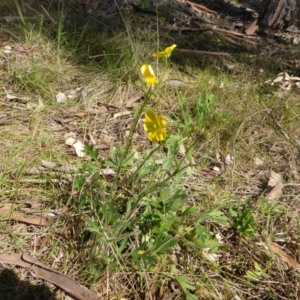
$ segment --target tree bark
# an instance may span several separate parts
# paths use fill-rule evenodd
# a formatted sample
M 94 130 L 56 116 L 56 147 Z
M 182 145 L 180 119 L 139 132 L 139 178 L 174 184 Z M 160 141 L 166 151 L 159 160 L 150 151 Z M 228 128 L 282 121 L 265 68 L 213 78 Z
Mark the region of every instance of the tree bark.
M 261 30 L 265 32 L 284 29 L 292 25 L 296 26 L 300 25 L 300 0 L 261 0 L 239 1 L 241 2 L 239 6 L 230 3 L 224 0 L 193 0 L 189 1 L 181 0 L 177 1 L 167 0 L 148 1 L 148 5 L 145 6 L 145 1 L 139 0 L 132 1 L 128 0 L 127 3 L 132 4 L 136 7 L 143 7 L 154 8 L 157 2 L 158 12 L 160 8 L 164 9 L 164 12 L 169 9 L 170 11 L 174 9 L 174 7 L 178 6 L 178 11 L 180 11 L 183 6 L 187 7 L 189 3 L 195 3 L 203 5 L 209 9 L 217 12 L 221 15 L 230 17 L 231 18 L 238 18 L 245 22 L 258 16 L 258 24 Z
M 259 22 L 264 30 L 276 30 L 285 29 L 292 25 L 297 26 L 299 25 L 300 16 L 299 13 L 300 4 L 298 0 L 269 0 L 267 5 L 264 10 L 261 14 L 259 18 Z
M 73 3 L 76 7 L 77 11 L 83 12 L 90 15 L 98 16 L 104 18 L 116 18 L 120 11 L 128 9 L 138 10 L 155 14 L 156 12 L 170 20 L 174 19 L 174 14 L 181 17 L 188 16 L 196 17 L 200 22 L 205 20 L 205 13 L 215 12 L 221 19 L 229 21 L 239 21 L 251 23 L 256 19 L 260 32 L 273 34 L 274 31 L 286 29 L 292 25 L 296 27 L 300 25 L 300 0 L 240 0 L 239 6 L 232 4 L 227 0 L 136 0 L 59 0 L 63 3 Z M 195 9 L 195 7 L 200 7 L 200 9 Z M 46 2 L 51 0 L 42 0 Z

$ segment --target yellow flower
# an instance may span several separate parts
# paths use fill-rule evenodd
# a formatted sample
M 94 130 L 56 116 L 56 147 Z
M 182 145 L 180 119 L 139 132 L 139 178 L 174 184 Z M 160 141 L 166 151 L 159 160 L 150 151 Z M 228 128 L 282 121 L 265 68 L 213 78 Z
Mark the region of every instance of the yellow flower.
M 174 44 L 172 46 L 165 48 L 165 50 L 161 52 L 157 52 L 152 54 L 152 56 L 159 58 L 166 58 L 170 57 L 170 56 L 172 52 L 175 48 L 178 45 Z
M 158 115 L 152 110 L 148 110 L 145 115 L 144 124 L 144 128 L 147 133 L 148 131 L 148 139 L 152 142 L 156 143 L 162 141 L 166 138 L 166 120 L 163 116 L 159 115 Z
M 158 80 L 156 77 L 152 68 L 151 65 L 147 64 L 144 64 L 141 68 L 141 72 L 142 74 L 145 79 L 146 84 L 149 86 L 154 84 L 158 84 L 159 81 Z

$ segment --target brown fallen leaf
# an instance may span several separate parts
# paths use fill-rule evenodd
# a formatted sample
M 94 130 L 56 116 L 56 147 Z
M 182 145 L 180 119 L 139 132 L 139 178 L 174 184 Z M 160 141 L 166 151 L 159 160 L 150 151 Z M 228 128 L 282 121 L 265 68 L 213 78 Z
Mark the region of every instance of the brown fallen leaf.
M 53 269 L 39 261 L 33 258 L 26 254 L 2 254 L 0 257 L 0 262 L 4 264 L 11 264 L 23 267 L 30 268 L 31 274 L 34 278 L 40 278 L 49 282 L 59 287 L 75 298 L 81 300 L 99 300 L 98 297 L 85 287 L 80 285 L 75 281 L 71 278 Z
M 282 182 L 282 179 L 280 174 L 273 171 L 270 172 L 270 177 L 268 182 L 268 186 L 274 187 L 277 183 Z
M 270 192 L 266 194 L 265 199 L 270 200 L 274 200 L 274 201 L 279 199 L 282 195 L 282 190 L 284 186 L 282 182 L 278 182 L 271 190 Z
M 13 211 L 14 210 L 16 205 L 12 203 L 5 203 L 4 206 L 0 207 L 0 221 L 13 220 L 23 223 L 40 226 L 46 226 L 51 224 L 50 220 L 44 216 L 35 217 L 31 217 L 19 212 Z
M 127 108 L 130 108 L 134 106 L 134 103 L 142 99 L 143 99 L 143 98 L 145 94 L 145 92 L 140 90 L 140 91 L 135 92 L 134 94 L 123 102 L 123 106 Z
M 245 31 L 246 35 L 253 35 L 258 29 L 257 23 L 257 19 L 255 19 L 252 23 L 248 25 L 247 29 Z
M 270 176 L 268 183 L 269 188 L 267 193 L 264 195 L 265 199 L 270 200 L 278 200 L 282 195 L 282 190 L 284 186 L 284 185 L 282 182 L 281 175 L 273 171 L 271 171 Z
M 289 265 L 289 267 L 293 268 L 296 271 L 300 272 L 300 264 L 292 257 L 279 247 L 279 245 L 272 243 L 268 241 L 266 243 L 270 251 L 272 252 L 280 258 L 280 260 L 281 260 Z

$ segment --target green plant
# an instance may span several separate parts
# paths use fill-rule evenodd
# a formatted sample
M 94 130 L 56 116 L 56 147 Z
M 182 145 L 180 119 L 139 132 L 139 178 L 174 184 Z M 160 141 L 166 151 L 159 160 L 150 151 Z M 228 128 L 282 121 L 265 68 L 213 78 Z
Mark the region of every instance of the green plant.
M 231 218 L 232 222 L 232 228 L 238 232 L 242 237 L 253 237 L 256 232 L 257 226 L 256 219 L 255 221 L 254 214 L 254 208 L 250 206 L 250 204 L 248 200 L 243 207 L 239 207 L 234 205 L 229 208 L 229 214 Z
M 258 282 L 267 277 L 269 277 L 268 276 L 264 270 L 262 268 L 257 262 L 254 262 L 254 270 L 248 270 L 246 273 L 246 278 L 250 281 Z
M 169 135 L 166 140 L 166 119 L 162 116 L 157 115 L 154 111 L 148 110 L 145 115 L 144 127 L 148 132 L 148 138 L 152 141 L 158 143 L 150 150 L 145 150 L 139 153 L 130 149 L 132 138 L 139 120 L 153 92 L 151 85 L 157 84 L 158 80 L 152 81 L 154 74 L 150 65 L 144 65 L 141 70 L 146 82 L 150 87 L 143 102 L 138 110 L 125 145 L 111 148 L 109 160 L 98 160 L 98 151 L 93 149 L 90 145 L 86 145 L 85 151 L 91 160 L 82 167 L 81 175 L 77 177 L 74 183 L 74 188 L 80 191 L 80 201 L 79 211 L 90 211 L 90 216 L 86 221 L 87 230 L 92 234 L 92 257 L 98 257 L 101 262 L 106 261 L 106 268 L 114 268 L 120 261 L 126 268 L 154 272 L 158 264 L 180 285 L 188 299 L 197 299 L 189 292 L 195 289 L 188 281 L 188 277 L 178 275 L 171 275 L 170 262 L 172 253 L 175 245 L 191 249 L 200 250 L 199 256 L 204 248 L 214 252 L 218 250 L 218 241 L 206 227 L 207 222 L 228 226 L 227 218 L 222 212 L 216 209 L 200 212 L 188 203 L 188 192 L 184 186 L 184 178 L 190 171 L 190 167 L 186 162 L 192 146 L 188 149 L 183 157 L 179 154 L 181 141 L 178 135 Z M 205 107 L 206 111 L 212 105 L 214 97 L 207 94 Z M 109 167 L 115 179 L 110 180 L 105 171 Z
M 199 93 L 197 100 L 192 105 L 188 106 L 186 104 L 186 96 L 178 91 L 177 96 L 179 102 L 180 114 L 180 120 L 182 117 L 183 121 L 180 126 L 188 135 L 202 135 L 209 132 L 207 131 L 211 126 L 211 122 L 216 114 L 214 111 L 214 107 L 215 107 L 217 103 L 217 99 L 212 93 L 207 90 L 204 95 Z

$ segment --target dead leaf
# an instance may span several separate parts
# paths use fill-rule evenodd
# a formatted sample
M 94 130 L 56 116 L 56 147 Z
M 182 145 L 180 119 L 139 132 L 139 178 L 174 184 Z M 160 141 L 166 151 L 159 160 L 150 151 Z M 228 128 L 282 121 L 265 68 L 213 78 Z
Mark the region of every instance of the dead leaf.
M 139 101 L 140 100 L 144 97 L 145 94 L 144 91 L 140 91 L 142 90 L 136 92 L 123 102 L 123 106 L 127 108 L 130 108 L 134 106 L 135 102 Z
M 270 172 L 270 177 L 268 182 L 268 186 L 273 187 L 278 183 L 280 182 L 282 183 L 281 175 L 280 174 L 273 171 Z
M 61 163 L 56 163 L 44 160 L 41 160 L 41 163 L 42 167 L 49 169 L 52 169 L 59 172 L 70 173 L 75 173 L 77 170 L 75 166 L 67 165 L 59 164 Z
M 276 184 L 269 193 L 265 195 L 265 199 L 269 200 L 273 200 L 274 201 L 279 199 L 282 195 L 282 190 L 284 186 L 281 182 L 280 182 Z
M 300 77 L 291 76 L 290 79 L 294 81 L 300 81 Z
M 72 100 L 79 98 L 80 96 L 80 91 L 83 89 L 79 87 L 78 88 L 72 89 L 66 92 L 68 100 L 69 99 L 74 99 Z
M 99 300 L 98 297 L 85 287 L 80 285 L 75 281 L 71 278 L 53 269 L 28 255 L 24 254 L 2 254 L 0 257 L 0 262 L 4 264 L 11 264 L 23 267 L 30 268 L 31 274 L 34 278 L 40 278 L 49 282 L 59 287 L 75 298 L 81 300 Z
M 67 99 L 67 97 L 64 93 L 60 92 L 56 95 L 56 100 L 58 103 L 62 103 L 66 101 Z
M 245 31 L 246 35 L 253 35 L 258 29 L 257 23 L 257 19 L 256 19 L 249 25 L 248 25 L 247 29 Z
M 280 90 L 280 91 L 275 92 L 274 94 L 279 97 L 283 97 L 287 95 L 284 95 L 289 92 L 295 84 L 296 88 L 297 87 L 300 80 L 300 77 L 295 76 L 291 75 L 291 76 L 286 72 L 280 72 L 274 80 L 267 80 L 266 83 L 273 85 L 271 86 L 275 85 L 279 86 Z
M 270 251 L 272 252 L 279 257 L 282 261 L 286 263 L 292 268 L 296 271 L 300 272 L 300 264 L 292 257 L 279 247 L 279 245 L 269 242 L 266 243 Z
M 4 49 L 3 53 L 4 52 L 6 54 L 10 54 L 12 51 L 12 47 L 8 46 L 5 46 Z
M 85 151 L 85 147 L 84 145 L 81 141 L 77 140 L 77 142 L 72 145 L 74 148 L 77 155 L 77 156 L 81 157 L 85 157 L 85 154 L 86 156 L 84 149 Z
M 225 165 L 229 166 L 233 165 L 234 161 L 234 159 L 233 155 L 229 154 L 225 157 Z
M 65 144 L 66 144 L 73 147 L 74 148 L 77 155 L 77 156 L 82 157 L 83 157 L 86 155 L 84 151 L 85 146 L 84 145 L 81 141 L 76 139 L 76 133 L 70 132 L 68 134 L 67 132 L 64 136 L 66 140 L 65 139 Z
M 268 200 L 278 200 L 282 195 L 282 190 L 284 186 L 284 185 L 282 182 L 281 175 L 273 171 L 271 171 L 270 176 L 268 183 L 269 188 L 267 192 L 264 197 Z
M 43 167 L 50 169 L 54 169 L 58 166 L 57 165 L 56 163 L 44 160 L 41 160 L 41 163 Z
M 256 166 L 260 166 L 264 164 L 263 160 L 258 157 L 255 157 L 254 160 L 254 162 Z
M 65 142 L 66 144 L 67 145 L 72 146 L 76 143 L 76 139 L 72 137 L 68 137 Z
M 25 215 L 22 213 L 14 211 L 14 210 L 17 206 L 13 203 L 5 203 L 0 209 L 0 221 L 13 220 L 23 223 L 40 226 L 46 226 L 51 224 L 49 223 L 51 223 L 49 219 L 42 215 L 38 217 L 32 217 Z
M 277 76 L 277 78 L 273 80 L 273 83 L 277 83 L 282 82 L 284 77 L 283 78 L 283 73 L 279 73 Z
M 174 79 L 168 79 L 164 81 L 163 84 L 164 84 L 171 87 L 172 88 L 176 89 L 181 88 L 184 84 L 182 80 Z

